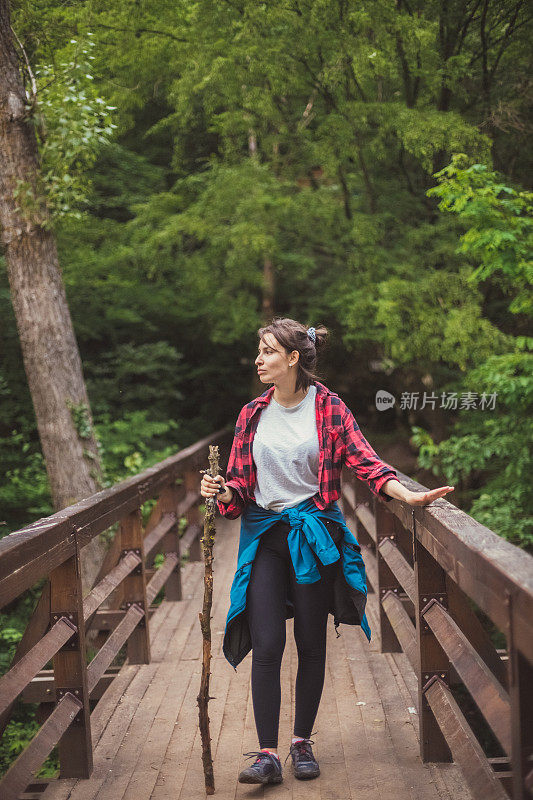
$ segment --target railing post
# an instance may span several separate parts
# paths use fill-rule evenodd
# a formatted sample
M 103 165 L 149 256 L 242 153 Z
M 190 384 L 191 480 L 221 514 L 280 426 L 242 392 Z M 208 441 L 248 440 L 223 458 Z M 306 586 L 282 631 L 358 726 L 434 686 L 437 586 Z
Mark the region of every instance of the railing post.
M 382 556 L 379 545 L 384 539 L 389 538 L 394 542 L 395 538 L 394 517 L 385 507 L 383 502 L 374 497 L 374 513 L 376 524 L 376 554 L 378 570 L 378 589 L 381 644 L 381 652 L 401 652 L 402 648 L 388 617 L 382 606 L 383 597 L 390 591 L 398 595 L 402 591 L 402 587 Z
M 93 758 L 90 715 L 89 695 L 87 681 L 87 665 L 80 554 L 76 533 L 73 533 L 76 547 L 75 554 L 53 570 L 50 576 L 50 604 L 51 624 L 55 623 L 63 615 L 78 628 L 77 633 L 53 656 L 55 699 L 57 703 L 68 690 L 82 702 L 83 706 L 59 742 L 60 777 L 74 777 L 89 778 L 93 768 Z
M 184 476 L 184 480 L 186 491 L 199 491 L 200 477 L 198 471 L 188 470 Z M 200 537 L 199 535 L 190 543 L 189 554 L 189 561 L 201 561 L 203 557 L 201 548 Z M 187 520 L 189 524 L 200 524 L 200 513 L 198 505 L 195 503 L 186 513 Z
M 356 512 L 358 504 L 362 502 L 363 498 L 362 499 L 360 489 L 358 486 L 358 482 L 354 477 L 350 481 L 350 485 L 353 490 L 354 506 L 351 516 L 353 521 L 353 529 L 358 542 L 361 544 L 367 544 L 368 534 L 364 530 Z
M 448 762 L 453 761 L 450 750 L 426 698 L 424 689 L 437 676 L 449 686 L 450 664 L 448 658 L 440 646 L 437 639 L 424 619 L 422 613 L 427 605 L 434 599 L 447 608 L 446 573 L 422 545 L 416 534 L 416 521 L 413 514 L 413 549 L 416 586 L 416 607 L 417 665 L 419 724 L 420 753 L 423 762 Z
M 509 671 L 509 691 L 511 707 L 511 741 L 512 797 L 516 800 L 533 796 L 533 667 L 516 647 L 514 642 L 513 595 L 507 591 L 505 600 L 508 610 L 508 622 L 507 640 L 509 659 L 508 663 Z
M 161 515 L 172 512 L 176 514 L 176 523 L 165 535 L 161 541 L 161 549 L 165 554 L 172 552 L 177 553 L 177 562 L 165 585 L 165 600 L 172 602 L 182 600 L 181 566 L 180 549 L 179 519 L 178 512 L 180 499 L 185 496 L 185 482 L 179 487 L 174 483 L 170 484 L 164 488 L 160 495 L 158 502 L 158 507 Z
M 122 607 L 127 611 L 134 602 L 144 609 L 145 614 L 131 634 L 127 642 L 128 654 L 128 659 L 131 664 L 150 664 L 149 612 L 147 607 L 145 563 L 144 556 L 142 519 L 141 510 L 137 509 L 121 520 L 119 534 L 121 538 L 122 558 L 129 551 L 134 551 L 141 559 L 141 563 L 123 580 L 123 602 Z

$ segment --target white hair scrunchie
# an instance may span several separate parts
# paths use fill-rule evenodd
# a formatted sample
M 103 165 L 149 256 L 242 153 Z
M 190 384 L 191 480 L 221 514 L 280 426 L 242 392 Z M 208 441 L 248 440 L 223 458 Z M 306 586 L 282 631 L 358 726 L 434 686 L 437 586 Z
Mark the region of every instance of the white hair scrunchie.
M 313 343 L 316 343 L 316 331 L 314 327 L 309 327 L 307 330 L 307 334 Z

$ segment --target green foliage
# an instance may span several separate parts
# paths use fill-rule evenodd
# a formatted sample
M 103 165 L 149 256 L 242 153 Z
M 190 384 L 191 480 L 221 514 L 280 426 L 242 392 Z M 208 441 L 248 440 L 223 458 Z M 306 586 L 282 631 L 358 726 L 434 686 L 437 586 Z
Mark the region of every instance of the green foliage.
M 36 586 L 22 595 L 18 600 L 16 604 L 12 604 L 0 612 L 0 677 L 8 671 L 18 643 L 22 636 L 43 587 L 42 580 Z M 20 753 L 24 750 L 38 730 L 40 726 L 35 718 L 36 704 L 27 704 L 17 701 L 14 708 L 11 719 L 0 740 L 0 775 L 4 773 Z M 54 775 L 57 769 L 57 753 L 52 753 L 37 774 L 41 777 L 48 777 Z
M 66 404 L 71 414 L 75 428 L 80 438 L 87 439 L 91 437 L 92 433 L 92 428 L 90 416 L 90 411 L 87 403 L 83 403 L 75 404 L 67 397 Z
M 468 159 L 463 153 L 453 155 L 452 163 L 436 174 L 440 185 L 428 190 L 427 195 L 441 198 L 439 205 L 441 210 L 455 213 L 468 228 L 461 237 L 457 251 L 480 263 L 468 280 L 477 282 L 482 281 L 497 273 L 506 292 L 512 299 L 509 307 L 511 312 L 533 315 L 533 192 L 517 190 L 509 186 L 502 175 L 488 169 L 486 165 L 477 163 L 467 167 Z
M 468 152 L 475 153 L 484 160 L 491 161 L 490 141 L 457 113 L 452 112 L 444 114 L 433 108 L 419 109 L 406 108 L 401 104 L 389 103 L 389 122 L 384 130 L 391 129 L 407 153 L 416 158 L 427 173 L 432 174 L 435 155 L 445 149 L 453 153 L 468 147 Z
M 533 438 L 533 355 L 527 351 L 532 345 L 528 336 L 502 338 L 498 355 L 478 352 L 472 368 L 458 385 L 458 391 L 474 391 L 498 395 L 495 411 L 461 412 L 449 438 L 436 445 L 427 431 L 414 427 L 415 441 L 419 447 L 419 464 L 445 476 L 447 483 L 469 480 L 472 484 L 469 514 L 512 542 L 529 549 L 533 549 L 533 494 L 529 483 L 533 468 L 531 445 Z M 531 288 L 533 273 L 531 259 L 531 193 L 517 191 L 505 184 L 500 176 L 478 163 L 465 168 L 465 155 L 454 156 L 450 165 L 438 173 L 439 185 L 426 193 L 441 197 L 440 208 L 458 215 L 467 228 L 460 238 L 457 251 L 471 259 L 477 266 L 468 277 L 468 282 L 477 284 L 497 273 L 503 273 L 503 286 L 511 313 L 532 313 Z M 461 334 L 468 333 L 468 328 L 462 327 Z M 500 352 L 505 340 L 507 346 Z
M 24 522 L 53 513 L 49 485 L 42 453 L 35 449 L 35 445 L 27 439 L 27 435 L 15 430 L 12 435 L 0 438 L 0 452 L 4 466 L 4 479 L 0 485 L 0 501 L 5 529 L 0 528 L 0 535 L 4 535 L 17 528 L 23 526 Z
M 481 411 L 463 410 L 459 415 L 452 436 L 438 444 L 434 443 L 429 433 L 417 427 L 413 428 L 415 442 L 419 448 L 419 464 L 430 469 L 437 475 L 443 475 L 447 483 L 454 485 L 467 481 L 471 503 L 467 510 L 473 517 L 513 543 L 533 550 L 533 495 L 530 478 L 533 471 L 533 459 L 530 445 L 533 437 L 533 359 L 529 354 L 519 352 L 490 357 L 469 373 L 460 384 L 460 390 L 497 395 L 495 409 Z
M 11 721 L 4 732 L 0 746 L 0 774 L 3 774 L 13 762 L 27 746 L 40 727 L 37 720 L 28 715 L 24 715 L 20 720 L 16 718 Z
M 179 379 L 183 377 L 182 354 L 166 341 L 153 342 L 139 343 L 126 342 L 118 344 L 110 351 L 103 350 L 97 362 L 90 362 L 87 367 L 87 380 L 91 393 L 96 398 L 95 409 L 99 412 L 112 408 L 123 412 L 143 408 L 157 409 L 158 402 L 161 392 L 161 386 L 165 386 L 166 399 L 171 409 L 171 403 L 176 403 L 184 397 L 178 386 Z M 162 412 L 156 413 L 156 417 L 160 417 Z M 117 318 L 119 310 L 115 307 Z
M 37 85 L 37 103 L 32 117 L 40 142 L 41 166 L 41 176 L 46 196 L 46 202 L 52 220 L 68 215 L 81 220 L 83 210 L 87 208 L 90 183 L 89 170 L 93 167 L 102 144 L 108 142 L 117 126 L 112 121 L 110 112 L 114 110 L 98 93 L 91 73 L 95 57 L 92 52 L 96 45 L 92 33 L 88 32 L 85 38 L 71 39 L 58 54 L 54 64 L 39 64 L 35 70 Z
M 463 269 L 457 276 L 448 271 L 422 271 L 414 295 L 412 281 L 395 277 L 385 281 L 380 286 L 377 304 L 376 319 L 384 328 L 384 340 L 393 359 L 398 363 L 410 362 L 414 357 L 419 359 L 419 364 L 429 367 L 436 362 L 443 361 L 464 371 L 471 368 L 492 353 L 505 350 L 509 345 L 509 339 L 488 320 L 483 318 L 480 305 L 481 295 L 468 284 L 468 270 Z
M 102 447 L 102 456 L 105 472 L 105 485 L 110 486 L 153 465 L 176 452 L 176 445 L 170 445 L 162 448 L 160 443 L 171 432 L 180 427 L 174 420 L 160 422 L 150 419 L 149 411 L 144 409 L 138 411 L 126 413 L 122 419 L 112 420 L 109 414 L 103 414 L 95 425 L 100 440 L 104 443 Z

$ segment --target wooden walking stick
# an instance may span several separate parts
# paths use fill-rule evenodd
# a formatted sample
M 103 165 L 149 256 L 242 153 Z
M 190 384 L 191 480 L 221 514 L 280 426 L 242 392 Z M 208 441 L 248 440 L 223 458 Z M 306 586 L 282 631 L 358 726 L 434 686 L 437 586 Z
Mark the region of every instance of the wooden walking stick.
M 205 502 L 206 510 L 204 520 L 204 532 L 201 541 L 205 561 L 203 610 L 198 614 L 203 637 L 203 657 L 200 689 L 197 699 L 199 710 L 199 723 L 202 745 L 202 757 L 206 794 L 211 796 L 215 792 L 208 710 L 211 651 L 211 616 L 213 585 L 213 572 L 212 568 L 215 531 L 215 512 L 216 502 L 214 498 L 207 498 Z M 215 477 L 219 472 L 219 457 L 218 446 L 209 446 L 209 470 L 201 470 Z

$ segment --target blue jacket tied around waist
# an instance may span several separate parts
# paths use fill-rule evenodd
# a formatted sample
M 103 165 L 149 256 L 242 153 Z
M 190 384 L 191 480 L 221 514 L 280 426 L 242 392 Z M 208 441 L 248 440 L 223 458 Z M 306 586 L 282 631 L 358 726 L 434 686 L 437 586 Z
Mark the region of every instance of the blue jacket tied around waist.
M 262 536 L 275 524 L 282 521 L 290 525 L 288 536 L 288 545 L 297 583 L 312 583 L 321 579 L 314 555 L 325 565 L 339 562 L 333 588 L 333 607 L 329 610 L 334 616 L 335 629 L 341 623 L 360 625 L 370 642 L 371 633 L 365 613 L 367 595 L 366 574 L 359 544 L 347 526 L 343 515 L 335 501 L 321 511 L 310 498 L 279 513 L 262 508 L 255 503 L 247 504 L 242 514 L 237 566 L 230 592 L 230 606 L 227 617 L 223 646 L 224 656 L 235 669 L 251 649 L 251 637 L 246 612 L 246 596 L 254 559 Z M 343 540 L 337 545 L 333 540 L 324 521 L 329 520 L 340 525 L 343 531 Z M 287 599 L 286 618 L 294 617 L 293 603 Z

